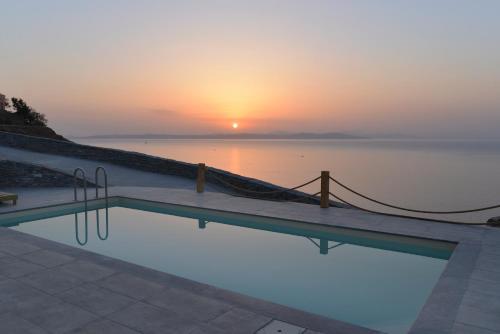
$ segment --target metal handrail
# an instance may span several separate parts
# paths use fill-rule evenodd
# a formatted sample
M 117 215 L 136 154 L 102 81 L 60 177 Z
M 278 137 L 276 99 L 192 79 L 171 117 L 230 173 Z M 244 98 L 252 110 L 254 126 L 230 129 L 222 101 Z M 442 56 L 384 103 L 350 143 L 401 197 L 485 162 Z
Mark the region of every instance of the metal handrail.
M 105 232 L 104 236 L 101 235 L 100 230 L 100 226 L 99 209 L 96 209 L 96 225 L 97 235 L 100 240 L 107 240 L 109 235 L 109 220 L 108 207 L 106 204 L 105 211 L 106 222 L 105 225 Z
M 79 233 L 78 213 L 75 213 L 75 238 L 79 245 L 84 246 L 88 241 L 88 220 L 87 211 L 85 211 L 85 239 L 83 242 L 80 240 Z
M 78 173 L 80 172 L 83 182 L 84 193 L 84 197 L 85 213 L 84 211 L 85 219 L 85 241 L 83 242 L 81 241 L 79 236 L 78 219 L 78 213 L 75 213 L 75 236 L 77 241 L 81 246 L 85 245 L 88 241 L 88 210 L 87 185 L 87 181 L 86 177 L 85 172 L 82 168 L 79 167 L 74 170 L 73 176 L 74 178 L 74 202 L 78 201 L 77 189 L 78 187 Z
M 85 171 L 81 168 L 79 167 L 74 170 L 73 176 L 74 180 L 74 201 L 78 201 L 77 191 L 78 183 L 78 172 L 81 172 L 83 182 L 84 192 L 85 210 L 87 210 L 87 181 Z
M 102 235 L 101 237 L 101 229 L 99 219 L 99 209 L 95 210 L 96 219 L 97 223 L 97 237 L 103 241 L 108 239 L 109 233 L 109 223 L 108 208 L 106 205 L 106 221 L 104 238 Z
M 108 182 L 107 173 L 104 167 L 98 166 L 95 170 L 95 193 L 96 191 L 95 198 L 98 199 L 99 197 L 99 171 L 102 171 L 104 178 L 104 183 L 105 199 L 106 203 L 105 212 L 106 221 L 105 228 L 105 233 L 102 237 L 100 230 L 100 226 L 99 209 L 96 209 L 96 223 L 97 235 L 100 240 L 106 240 L 109 235 L 109 225 L 108 202 Z
M 99 197 L 99 171 L 101 170 L 104 176 L 104 182 L 105 198 L 107 201 L 108 197 L 108 184 L 107 173 L 103 166 L 98 166 L 95 170 L 95 186 L 96 194 L 95 198 L 98 199 Z

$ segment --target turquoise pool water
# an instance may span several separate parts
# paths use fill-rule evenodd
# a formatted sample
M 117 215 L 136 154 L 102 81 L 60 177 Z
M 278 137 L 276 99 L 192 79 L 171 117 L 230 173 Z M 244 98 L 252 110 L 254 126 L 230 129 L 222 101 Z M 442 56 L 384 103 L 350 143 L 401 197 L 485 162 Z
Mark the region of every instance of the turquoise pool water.
M 390 333 L 405 333 L 413 323 L 444 268 L 453 248 L 451 244 L 344 229 L 319 228 L 289 221 L 174 206 L 166 206 L 130 201 L 126 206 L 108 208 L 108 235 L 104 208 L 99 211 L 101 233 L 97 235 L 96 210 L 88 212 L 88 238 L 85 238 L 84 213 L 78 213 L 80 245 L 76 239 L 74 215 L 56 211 L 49 214 L 55 217 L 24 222 L 20 219 L 9 222 L 13 229 L 194 280 L 313 313 Z

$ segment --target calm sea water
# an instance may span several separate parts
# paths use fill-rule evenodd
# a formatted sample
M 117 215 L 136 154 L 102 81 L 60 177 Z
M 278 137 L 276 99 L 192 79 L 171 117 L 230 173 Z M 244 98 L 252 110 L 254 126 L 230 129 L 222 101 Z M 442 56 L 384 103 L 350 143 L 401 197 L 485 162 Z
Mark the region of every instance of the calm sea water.
M 419 140 L 150 140 L 128 139 L 86 139 L 77 141 L 90 145 L 117 148 L 195 163 L 201 162 L 239 174 L 260 179 L 284 186 L 294 186 L 319 175 L 321 170 L 329 170 L 336 178 L 362 192 L 381 200 L 412 208 L 438 210 L 451 210 L 477 207 L 500 203 L 500 141 L 441 141 Z M 483 213 L 463 215 L 434 216 L 438 218 L 477 222 L 500 215 L 500 209 Z M 347 199 L 363 207 L 379 208 L 337 189 L 333 189 Z M 319 191 L 319 184 L 314 184 L 305 189 L 312 193 Z

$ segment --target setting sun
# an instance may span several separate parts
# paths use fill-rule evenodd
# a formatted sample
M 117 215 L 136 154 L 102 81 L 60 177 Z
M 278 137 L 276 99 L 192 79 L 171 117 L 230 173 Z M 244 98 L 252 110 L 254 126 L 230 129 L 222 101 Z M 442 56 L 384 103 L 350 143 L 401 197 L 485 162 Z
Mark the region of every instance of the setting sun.
M 239 125 L 237 124 L 239 123 L 233 122 L 232 124 L 232 128 L 235 129 L 237 129 Z

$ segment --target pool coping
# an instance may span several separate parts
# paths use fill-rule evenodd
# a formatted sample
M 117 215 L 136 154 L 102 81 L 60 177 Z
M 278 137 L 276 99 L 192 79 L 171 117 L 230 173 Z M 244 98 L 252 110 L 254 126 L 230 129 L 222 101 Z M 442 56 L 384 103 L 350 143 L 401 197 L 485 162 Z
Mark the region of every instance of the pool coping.
M 259 200 L 244 199 L 210 193 L 198 194 L 191 191 L 135 187 L 112 187 L 112 196 L 118 196 L 141 200 L 182 205 L 189 205 L 209 209 L 302 221 L 307 223 L 338 227 L 344 227 L 421 238 L 458 243 L 441 276 L 411 329 L 409 333 L 453 333 L 466 328 L 485 333 L 500 331 L 500 320 L 488 315 L 495 310 L 488 308 L 488 300 L 499 301 L 497 295 L 500 290 L 499 282 L 491 282 L 490 275 L 497 274 L 500 254 L 495 245 L 500 243 L 500 230 L 490 227 L 454 225 L 370 214 L 350 209 L 336 208 L 325 210 L 312 205 L 292 203 L 278 203 Z M 343 326 L 342 333 L 355 333 L 362 328 L 356 327 L 348 329 Z M 484 302 L 473 300 L 484 287 L 485 294 L 479 294 Z M 320 325 L 323 321 L 318 321 L 314 325 Z M 325 328 L 326 332 L 333 328 Z

